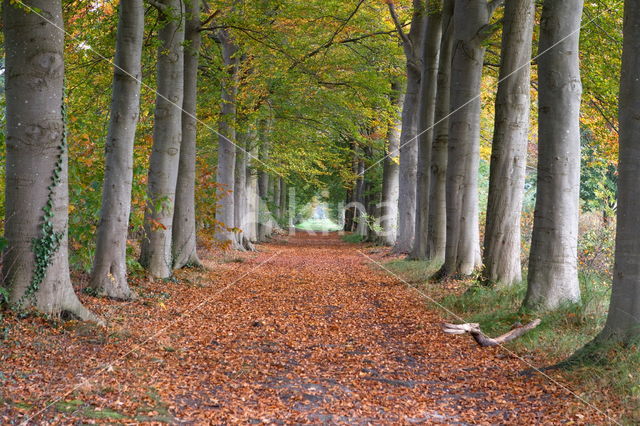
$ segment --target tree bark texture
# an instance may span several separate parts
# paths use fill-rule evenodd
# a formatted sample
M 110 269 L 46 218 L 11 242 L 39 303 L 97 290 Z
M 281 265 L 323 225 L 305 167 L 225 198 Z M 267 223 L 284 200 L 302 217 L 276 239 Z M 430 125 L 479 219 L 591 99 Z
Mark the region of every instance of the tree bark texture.
M 485 48 L 482 43 L 482 31 L 489 22 L 490 12 L 488 5 L 485 1 L 471 0 L 456 0 L 454 11 L 454 46 L 451 76 L 451 115 L 449 119 L 448 161 L 446 191 L 447 215 L 447 228 L 445 262 L 442 272 L 446 275 L 460 274 L 469 276 L 480 264 L 478 186 L 480 127 L 480 92 Z
M 484 279 L 490 282 L 509 286 L 522 280 L 520 255 L 521 243 L 520 222 L 524 189 L 530 113 L 530 65 L 535 8 L 533 0 L 510 0 L 506 2 L 503 24 L 502 51 L 498 90 L 496 98 L 494 133 L 491 156 L 489 189 L 484 247 Z
M 156 108 L 154 118 L 153 145 L 149 163 L 148 182 L 148 202 L 145 215 L 145 235 L 142 241 L 140 262 L 152 277 L 159 278 L 171 277 L 173 264 L 172 257 L 172 229 L 176 187 L 180 155 L 180 146 L 182 138 L 182 117 L 184 57 L 183 47 L 184 39 L 184 13 L 182 0 L 164 0 L 160 3 L 164 6 L 160 13 L 162 22 L 158 35 L 160 42 L 158 49 Z
M 6 213 L 5 236 L 7 243 L 3 261 L 4 283 L 10 294 L 10 302 L 19 308 L 32 306 L 42 312 L 57 316 L 65 311 L 85 320 L 99 320 L 79 302 L 71 284 L 68 260 L 68 162 L 63 108 L 64 64 L 64 39 L 61 0 L 32 0 L 24 2 L 23 6 L 5 0 L 3 4 L 6 63 L 5 81 L 6 99 Z M 23 7 L 36 8 L 40 13 L 29 12 Z
M 597 339 L 634 343 L 640 335 L 640 260 L 637 256 L 640 252 L 640 170 L 640 123 L 637 119 L 640 115 L 640 82 L 638 78 L 640 71 L 640 57 L 637 53 L 640 49 L 640 9 L 637 2 L 625 1 L 623 53 L 619 111 L 620 137 L 617 222 L 615 260 L 612 293 L 606 325 Z
M 419 118 L 418 116 L 418 129 L 420 133 L 418 137 L 418 154 L 417 173 L 415 237 L 412 250 L 409 257 L 413 259 L 427 260 L 428 256 L 428 230 L 430 183 L 431 174 L 430 169 L 433 143 L 435 110 L 440 49 L 442 33 L 442 11 L 437 5 L 435 11 L 428 10 L 428 15 L 425 21 L 425 37 L 422 54 L 423 62 L 423 68 L 421 80 Z
M 235 163 L 236 151 L 235 141 L 236 137 L 236 101 L 239 79 L 239 68 L 238 47 L 226 29 L 221 29 L 216 33 L 221 45 L 223 62 L 228 74 L 222 83 L 221 112 L 219 124 L 217 182 L 220 187 L 220 195 L 216 211 L 216 219 L 223 224 L 216 234 L 216 239 L 223 243 L 228 244 L 234 249 L 239 248 L 236 235 L 231 229 L 235 227 L 234 198 Z
M 390 100 L 393 106 L 396 107 L 398 112 L 397 119 L 392 121 L 389 125 L 387 136 L 387 150 L 383 165 L 382 197 L 381 200 L 381 216 L 382 240 L 385 245 L 392 246 L 395 244 L 397 234 L 398 214 L 399 157 L 400 133 L 401 125 L 400 112 L 403 108 L 404 94 L 401 93 L 402 87 L 399 82 L 395 81 L 390 85 L 392 86 Z
M 173 267 L 177 269 L 187 266 L 200 266 L 201 262 L 197 254 L 196 239 L 195 184 L 196 174 L 196 152 L 197 120 L 196 116 L 198 67 L 201 41 L 200 30 L 200 0 L 188 0 L 186 4 L 187 8 L 187 18 L 185 24 L 185 37 L 186 45 L 184 53 L 184 92 L 182 118 L 182 139 L 180 149 L 179 166 L 176 190 L 176 196 L 172 235 L 173 253 Z
M 546 0 L 543 5 L 540 28 L 539 62 L 539 128 L 537 192 L 528 275 L 528 288 L 524 303 L 528 308 L 553 309 L 565 303 L 576 303 L 580 301 L 580 291 L 577 268 L 577 248 L 579 209 L 580 141 L 579 113 L 582 87 L 579 66 L 579 31 L 583 4 L 583 0 L 566 0 L 561 2 Z
M 102 196 L 101 219 L 98 227 L 96 248 L 90 286 L 100 294 L 116 299 L 127 300 L 133 296 L 127 282 L 126 254 L 133 174 L 133 152 L 136 130 L 139 114 L 142 46 L 144 33 L 144 5 L 142 0 L 123 0 L 120 4 L 110 118 L 105 149 L 106 162 Z
M 434 140 L 432 146 L 429 208 L 427 257 L 437 262 L 442 262 L 445 256 L 446 240 L 446 174 L 448 158 L 448 148 L 450 96 L 451 67 L 453 52 L 453 16 L 454 0 L 445 0 L 443 4 L 442 22 L 443 28 L 439 60 L 435 114 Z
M 424 22 L 426 18 L 424 1 L 413 0 L 413 14 L 410 31 L 406 36 L 401 32 L 406 61 L 407 82 L 402 114 L 401 144 L 399 149 L 400 155 L 399 196 L 398 209 L 399 213 L 398 222 L 398 232 L 393 252 L 400 253 L 409 253 L 413 245 L 415 233 L 416 194 L 417 176 L 417 143 L 419 96 L 422 68 L 422 47 L 424 31 Z

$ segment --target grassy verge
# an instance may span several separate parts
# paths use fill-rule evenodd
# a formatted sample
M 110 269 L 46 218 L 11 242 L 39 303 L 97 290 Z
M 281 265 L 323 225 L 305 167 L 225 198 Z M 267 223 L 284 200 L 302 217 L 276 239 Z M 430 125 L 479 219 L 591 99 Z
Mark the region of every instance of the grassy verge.
M 537 317 L 543 319 L 540 326 L 517 340 L 507 344 L 508 348 L 522 355 L 533 356 L 535 366 L 547 366 L 555 364 L 567 358 L 593 339 L 604 325 L 610 294 L 610 279 L 595 273 L 583 273 L 580 277 L 582 292 L 582 304 L 565 306 L 553 312 L 543 313 L 530 312 L 520 307 L 526 292 L 526 282 L 507 288 L 491 288 L 479 285 L 473 279 L 450 281 L 439 283 L 429 282 L 428 278 L 437 270 L 437 265 L 418 261 L 395 260 L 387 263 L 385 267 L 421 290 L 438 302 L 444 319 L 451 322 L 478 322 L 486 334 L 493 336 L 507 332 L 515 322 L 525 323 Z M 582 396 L 601 409 L 609 409 L 620 414 L 625 424 L 640 424 L 640 351 L 638 347 L 627 348 L 611 347 L 597 352 L 604 355 L 594 362 L 580 364 L 563 373 L 567 379 L 579 386 Z

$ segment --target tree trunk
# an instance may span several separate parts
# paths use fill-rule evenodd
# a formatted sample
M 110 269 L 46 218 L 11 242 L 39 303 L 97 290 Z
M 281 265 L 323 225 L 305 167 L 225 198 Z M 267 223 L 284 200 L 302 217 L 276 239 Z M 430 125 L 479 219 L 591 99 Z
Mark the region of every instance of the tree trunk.
M 521 242 L 520 223 L 524 188 L 530 112 L 530 65 L 535 8 L 533 0 L 511 0 L 506 3 L 503 23 L 502 54 L 495 111 L 495 121 L 490 170 L 490 177 L 484 249 L 484 269 L 483 278 L 491 282 L 509 286 L 522 280 L 520 253 Z
M 446 174 L 448 158 L 448 148 L 450 97 L 451 65 L 453 53 L 453 16 L 454 0 L 444 0 L 442 18 L 443 32 L 440 51 L 437 87 L 437 93 L 435 115 L 434 139 L 432 149 L 428 229 L 427 237 L 428 241 L 427 249 L 428 258 L 437 262 L 442 262 L 445 256 L 446 238 Z
M 68 254 L 68 163 L 63 106 L 64 64 L 64 39 L 61 0 L 34 0 L 27 2 L 28 6 L 38 9 L 39 13 L 29 11 L 19 4 L 5 0 L 3 4 L 6 60 L 5 86 L 6 94 L 6 213 L 5 236 L 7 243 L 3 261 L 4 283 L 10 293 L 10 302 L 20 308 L 32 306 L 45 313 L 57 316 L 64 311 L 85 320 L 99 320 L 81 304 L 74 292 L 69 275 Z
M 417 202 L 416 206 L 415 237 L 413 247 L 409 257 L 413 259 L 427 260 L 428 254 L 428 230 L 430 183 L 430 171 L 433 137 L 434 133 L 433 129 L 434 123 L 440 48 L 442 32 L 442 11 L 437 4 L 435 10 L 429 10 L 426 21 L 425 39 L 423 45 L 423 70 L 421 80 L 419 122 L 418 128 L 421 133 L 418 139 Z
M 415 233 L 417 166 L 418 143 L 416 139 L 418 120 L 419 96 L 422 68 L 422 47 L 424 31 L 424 21 L 426 17 L 424 2 L 420 0 L 413 0 L 413 14 L 410 32 L 406 36 L 399 27 L 402 38 L 406 61 L 407 82 L 402 114 L 401 144 L 399 149 L 400 155 L 399 199 L 398 208 L 399 213 L 398 224 L 398 233 L 394 249 L 395 253 L 408 253 L 413 245 Z
M 269 174 L 261 167 L 258 171 L 258 241 L 263 242 L 267 241 L 271 233 L 271 229 L 269 223 L 269 209 L 267 201 L 269 196 Z M 259 151 L 259 158 L 261 161 L 261 165 L 268 161 L 269 153 L 269 142 L 268 138 L 269 128 L 266 121 L 260 123 L 260 129 L 261 145 Z
M 180 152 L 179 169 L 176 190 L 176 201 L 173 222 L 173 267 L 177 269 L 186 266 L 201 266 L 196 247 L 195 192 L 196 166 L 196 141 L 197 121 L 196 116 L 198 68 L 201 39 L 199 28 L 200 24 L 200 0 L 191 0 L 186 3 L 188 7 L 185 33 L 186 47 L 184 57 L 184 93 L 182 117 L 182 138 Z
M 454 49 L 451 76 L 451 115 L 449 119 L 448 161 L 446 190 L 447 226 L 445 263 L 440 274 L 449 275 L 458 274 L 469 275 L 480 265 L 478 183 L 480 128 L 480 92 L 485 48 L 482 43 L 482 31 L 489 22 L 490 11 L 486 1 L 470 0 L 456 0 L 454 11 Z
M 235 178 L 234 187 L 234 219 L 235 227 L 241 231 L 236 235 L 240 250 L 255 250 L 246 232 L 248 227 L 248 205 L 247 182 L 247 155 L 246 148 L 249 137 L 247 131 L 238 134 L 236 153 Z
M 279 222 L 281 218 L 280 205 L 280 198 L 282 181 L 280 177 L 276 177 L 271 181 L 273 182 L 272 203 L 274 211 L 274 216 L 275 220 Z
M 239 249 L 236 234 L 231 230 L 235 227 L 234 198 L 233 193 L 234 189 L 236 148 L 234 144 L 236 137 L 236 103 L 239 75 L 239 68 L 238 47 L 224 28 L 217 32 L 217 36 L 220 41 L 224 66 L 228 74 L 222 83 L 221 104 L 221 112 L 219 123 L 217 182 L 221 191 L 216 212 L 216 219 L 223 224 L 216 234 L 216 240 L 229 245 L 234 249 Z
M 640 249 L 640 222 L 638 213 L 640 207 L 640 123 L 637 118 L 640 114 L 640 82 L 638 78 L 640 71 L 640 57 L 637 53 L 640 48 L 640 10 L 635 2 L 627 1 L 625 7 L 623 54 L 619 112 L 620 134 L 616 244 L 612 292 L 607 320 L 598 340 L 618 341 L 630 344 L 637 341 L 640 334 L 640 265 L 637 260 Z
M 160 42 L 158 50 L 156 109 L 154 119 L 153 145 L 149 163 L 148 182 L 148 202 L 145 214 L 145 235 L 142 242 L 140 262 L 148 271 L 151 276 L 158 278 L 169 278 L 172 273 L 172 229 L 176 187 L 180 155 L 182 106 L 184 77 L 183 45 L 184 39 L 184 22 L 178 18 L 184 16 L 182 0 L 164 0 L 160 3 L 166 8 L 160 12 L 162 24 L 158 34 Z
M 288 188 L 286 182 L 281 176 L 280 181 L 280 190 L 279 205 L 280 217 L 283 228 L 288 226 L 287 213 L 287 202 Z
M 392 84 L 392 92 L 390 98 L 391 104 L 398 110 L 397 119 L 393 120 L 389 125 L 387 136 L 387 150 L 383 165 L 383 174 L 381 208 L 381 216 L 382 240 L 385 245 L 392 246 L 395 244 L 397 234 L 398 214 L 399 157 L 400 133 L 401 120 L 399 112 L 403 109 L 404 96 L 401 92 L 402 88 L 399 82 L 394 81 Z
M 246 183 L 247 201 L 247 216 L 246 229 L 245 231 L 250 242 L 254 243 L 258 241 L 258 207 L 259 203 L 258 184 L 258 174 L 256 168 L 251 164 L 258 154 L 257 146 L 254 142 L 250 151 L 251 157 L 247 162 L 246 169 L 247 179 Z
M 110 119 L 105 149 L 106 162 L 102 196 L 101 219 L 98 227 L 96 249 L 90 285 L 98 293 L 114 299 L 128 300 L 134 296 L 127 283 L 126 254 L 133 174 L 133 152 L 136 129 L 139 113 L 141 70 L 141 59 L 144 28 L 144 6 L 142 0 L 123 0 L 120 4 Z
M 561 2 L 545 0 L 541 19 L 539 52 L 543 53 L 538 60 L 539 96 L 539 128 L 537 194 L 529 264 L 528 289 L 524 304 L 529 308 L 554 309 L 566 302 L 575 303 L 581 301 L 577 270 L 577 249 L 579 206 L 580 142 L 579 114 L 580 110 L 581 86 L 579 64 L 579 32 L 583 0 L 566 0 Z
M 367 216 L 365 194 L 365 163 L 363 158 L 359 158 L 357 162 L 357 178 L 354 202 L 355 201 L 357 205 L 356 210 L 356 217 L 355 232 L 359 235 L 365 238 L 368 236 L 367 232 L 368 228 L 367 223 Z

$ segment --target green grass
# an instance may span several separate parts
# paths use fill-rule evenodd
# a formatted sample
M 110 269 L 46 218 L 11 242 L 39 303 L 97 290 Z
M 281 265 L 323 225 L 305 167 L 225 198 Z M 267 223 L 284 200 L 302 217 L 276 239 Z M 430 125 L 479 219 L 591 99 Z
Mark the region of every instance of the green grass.
M 522 282 L 512 287 L 493 288 L 480 285 L 472 279 L 445 284 L 427 281 L 429 277 L 436 272 L 438 265 L 419 261 L 395 260 L 387 263 L 385 267 L 402 277 L 409 283 L 416 286 L 438 302 L 440 311 L 444 319 L 450 322 L 477 322 L 488 336 L 496 336 L 508 331 L 515 322 L 525 323 L 537 318 L 543 319 L 540 326 L 505 346 L 517 353 L 533 355 L 533 364 L 537 366 L 549 366 L 566 359 L 592 341 L 604 325 L 610 294 L 610 278 L 596 273 L 581 273 L 580 280 L 583 303 L 564 306 L 554 311 L 542 313 L 529 311 L 521 307 L 526 291 L 526 283 Z M 636 424 L 640 421 L 640 351 L 639 347 L 625 348 L 612 346 L 607 348 L 597 348 L 597 362 L 583 363 L 573 366 L 565 373 L 568 380 L 576 381 L 591 401 L 600 408 L 610 407 L 616 413 L 622 411 L 623 423 Z M 609 398 L 613 394 L 620 400 L 622 408 Z
M 350 233 L 342 236 L 342 240 L 349 243 L 360 243 L 364 241 L 364 237 L 358 234 L 354 233 Z
M 302 230 L 318 232 L 333 232 L 338 231 L 342 228 L 340 225 L 334 222 L 329 219 L 308 219 L 295 226 L 297 229 Z

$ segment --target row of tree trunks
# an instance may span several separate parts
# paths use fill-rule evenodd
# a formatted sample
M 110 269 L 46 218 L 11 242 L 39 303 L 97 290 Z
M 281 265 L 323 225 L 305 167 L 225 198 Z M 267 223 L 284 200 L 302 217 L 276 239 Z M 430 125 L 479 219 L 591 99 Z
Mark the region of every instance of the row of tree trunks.
M 413 0 L 413 13 L 410 32 L 406 35 L 396 14 L 393 2 L 388 3 L 391 15 L 401 38 L 406 60 L 406 72 L 407 80 L 402 113 L 402 123 L 400 145 L 400 165 L 398 215 L 398 231 L 394 249 L 395 253 L 407 253 L 411 250 L 415 235 L 416 196 L 417 174 L 417 128 L 420 87 L 422 71 L 422 47 L 424 32 L 424 22 L 426 17 L 424 0 Z
M 432 6 L 434 10 L 428 8 L 424 31 L 425 37 L 423 44 L 423 68 L 421 80 L 419 117 L 418 118 L 418 152 L 417 175 L 417 195 L 415 225 L 415 237 L 409 258 L 426 260 L 428 256 L 428 222 L 430 206 L 429 202 L 431 181 L 430 165 L 432 158 L 433 130 L 435 114 L 439 60 L 442 32 L 442 10 L 441 5 L 429 2 L 427 6 Z

